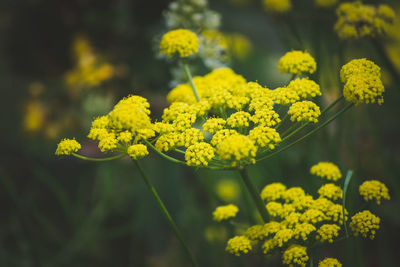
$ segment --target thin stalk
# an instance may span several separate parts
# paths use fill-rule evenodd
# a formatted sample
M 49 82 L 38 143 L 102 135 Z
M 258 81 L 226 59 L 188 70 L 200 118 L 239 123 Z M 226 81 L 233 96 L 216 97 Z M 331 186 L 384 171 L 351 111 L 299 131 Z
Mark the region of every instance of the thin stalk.
M 84 156 L 76 153 L 72 153 L 72 155 L 76 157 L 84 160 L 100 162 L 98 161 L 108 161 L 124 157 L 127 154 L 120 154 L 115 156 L 104 158 L 93 158 Z
M 133 161 L 138 169 L 145 183 L 153 195 L 157 203 L 168 222 L 170 226 L 173 230 L 176 236 L 180 242 L 183 247 L 193 266 L 198 267 L 198 265 L 192 253 L 184 240 L 182 235 L 180 231 L 170 215 L 170 214 L 162 201 L 154 187 L 141 166 L 137 160 L 133 160 Z
M 244 169 L 239 170 L 239 172 L 249 192 L 252 197 L 259 212 L 264 222 L 266 223 L 270 220 L 268 212 L 266 209 L 264 201 L 261 198 L 259 192 L 257 188 L 249 176 L 246 167 L 242 168 Z
M 143 139 L 144 142 L 149 146 L 158 154 L 162 157 L 172 162 L 181 164 L 186 165 L 186 163 L 182 161 L 169 156 L 163 153 L 154 146 L 149 142 L 147 140 Z
M 321 111 L 321 115 L 325 114 L 328 111 L 334 106 L 338 103 L 344 99 L 344 96 L 342 95 L 339 97 L 329 105 L 326 107 Z
M 334 115 L 332 117 L 316 128 L 312 130 L 308 133 L 302 137 L 293 142 L 279 150 L 275 152 L 260 158 L 256 161 L 261 161 L 267 159 L 268 159 L 286 150 L 305 139 L 309 136 L 316 132 L 327 125 L 334 120 L 339 116 L 350 108 L 355 104 L 351 103 L 345 107 L 340 111 Z
M 345 211 L 346 197 L 349 184 L 353 174 L 353 171 L 351 170 L 350 169 L 347 173 L 346 178 L 344 183 L 342 199 L 342 205 L 343 223 L 345 231 L 346 237 L 349 237 L 349 235 L 347 227 L 345 215 Z
M 194 94 L 197 101 L 198 102 L 200 102 L 200 98 L 196 88 L 194 84 L 192 76 L 189 68 L 187 64 L 188 63 L 183 63 L 183 66 L 186 74 L 188 78 L 190 84 L 192 88 Z

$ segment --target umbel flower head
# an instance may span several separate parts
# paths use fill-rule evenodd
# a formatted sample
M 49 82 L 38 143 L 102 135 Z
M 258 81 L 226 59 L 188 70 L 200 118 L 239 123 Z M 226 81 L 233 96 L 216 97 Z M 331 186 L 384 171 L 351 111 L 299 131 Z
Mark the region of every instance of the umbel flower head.
M 325 259 L 319 262 L 318 267 L 342 267 L 342 265 L 337 259 L 333 258 L 325 258 Z
M 347 101 L 351 102 L 355 104 L 366 103 L 366 104 L 378 102 L 378 104 L 382 104 L 384 100 L 383 99 L 383 94 L 385 90 L 381 80 L 380 68 L 372 62 L 364 58 L 362 59 L 356 59 L 351 61 L 343 66 L 340 73 L 341 79 L 345 84 L 343 90 L 343 94 Z
M 219 222 L 225 220 L 227 220 L 236 216 L 237 212 L 239 211 L 238 207 L 232 204 L 227 204 L 229 205 L 221 206 L 217 207 L 215 211 L 213 213 L 213 218 L 214 220 Z
M 311 74 L 315 72 L 316 68 L 316 63 L 314 59 L 309 53 L 301 51 L 290 51 L 292 52 L 287 52 L 279 61 L 278 66 L 278 70 L 283 73 L 290 73 L 298 75 L 300 75 L 304 73 L 308 73 Z
M 81 149 L 81 145 L 74 139 L 63 139 L 58 145 L 58 146 L 55 153 L 57 155 L 69 155 L 73 153 L 74 152 L 76 152 Z
M 330 162 L 319 162 L 319 163 L 311 167 L 310 172 L 310 173 L 326 179 L 329 180 L 336 181 L 342 177 L 342 175 L 338 167 L 334 164 Z
M 340 39 L 356 39 L 368 37 L 371 38 L 386 34 L 390 26 L 393 25 L 395 16 L 393 9 L 386 5 L 379 5 L 378 9 L 375 6 L 364 4 L 360 1 L 356 1 L 354 2 L 349 2 L 343 3 L 338 7 L 336 12 L 338 17 L 338 19 L 334 27 Z
M 385 184 L 381 183 L 380 181 L 374 180 L 365 181 L 365 182 L 359 186 L 359 192 L 361 196 L 363 196 L 364 200 L 366 201 L 375 199 L 378 205 L 381 204 L 381 199 L 385 199 L 390 200 L 389 191 Z
M 168 56 L 168 57 L 172 57 L 176 55 L 181 58 L 185 58 L 189 56 L 198 52 L 199 46 L 198 40 L 196 34 L 189 30 L 183 29 L 179 29 L 170 31 L 163 35 L 160 44 L 160 54 L 164 54 Z

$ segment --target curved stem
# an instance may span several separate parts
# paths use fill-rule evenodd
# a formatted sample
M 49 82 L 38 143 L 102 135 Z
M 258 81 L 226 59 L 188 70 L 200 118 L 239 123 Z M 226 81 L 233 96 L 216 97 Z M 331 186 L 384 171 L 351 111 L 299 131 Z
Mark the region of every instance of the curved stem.
M 102 161 L 108 161 L 124 157 L 127 154 L 120 154 L 115 156 L 104 158 L 93 158 L 84 156 L 76 153 L 72 153 L 72 155 L 78 158 L 89 161 L 101 162 Z
M 142 140 L 149 146 L 158 154 L 162 157 L 172 162 L 181 164 L 186 165 L 186 163 L 182 161 L 169 156 L 165 154 L 159 150 L 148 141 L 144 139 Z
M 332 117 L 316 128 L 312 130 L 308 133 L 302 137 L 293 142 L 279 150 L 273 153 L 260 158 L 256 161 L 261 161 L 267 159 L 268 159 L 286 150 L 305 139 L 309 136 L 316 132 L 328 124 L 335 119 L 354 105 L 355 104 L 351 103 L 345 107 L 340 111 L 334 115 Z
M 270 218 L 264 202 L 261 198 L 259 192 L 257 188 L 249 176 L 246 167 L 242 168 L 244 169 L 239 170 L 239 172 L 249 192 L 252 197 L 255 204 L 262 218 L 265 223 L 269 222 Z
M 192 88 L 194 94 L 197 101 L 198 102 L 200 102 L 200 98 L 196 88 L 194 84 L 192 76 L 189 68 L 187 64 L 188 63 L 183 63 L 183 66 L 186 74 L 188 78 L 190 84 Z
M 133 161 L 138 169 L 145 183 L 153 195 L 156 200 L 157 203 L 168 222 L 170 226 L 173 230 L 176 236 L 180 242 L 188 256 L 193 266 L 198 267 L 198 265 L 192 253 L 187 245 L 184 240 L 182 235 L 165 206 L 151 182 L 148 178 L 143 169 L 137 160 L 133 160 Z

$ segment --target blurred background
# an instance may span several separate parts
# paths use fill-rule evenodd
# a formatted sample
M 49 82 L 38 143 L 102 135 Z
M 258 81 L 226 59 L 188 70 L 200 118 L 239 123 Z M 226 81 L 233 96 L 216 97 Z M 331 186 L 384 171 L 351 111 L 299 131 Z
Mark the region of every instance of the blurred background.
M 337 257 L 346 266 L 398 266 L 400 231 L 400 169 L 400 126 L 398 117 L 400 113 L 400 6 L 398 1 L 363 1 L 372 4 L 387 3 L 398 12 L 394 28 L 386 37 L 370 40 L 340 41 L 332 28 L 336 20 L 335 6 L 323 9 L 316 6 L 312 0 L 295 0 L 290 14 L 281 17 L 264 11 L 261 0 L 213 0 L 204 7 L 204 0 L 186 0 L 174 2 L 193 7 L 183 11 L 167 0 L 118 0 L 114 1 L 96 0 L 2 0 L 0 4 L 0 58 L 1 116 L 0 205 L 1 209 L 0 232 L 0 266 L 160 266 L 189 266 L 183 250 L 131 162 L 126 159 L 102 163 L 85 162 L 77 159 L 56 157 L 54 153 L 59 139 L 75 137 L 82 142 L 82 155 L 100 156 L 96 144 L 86 138 L 92 119 L 107 114 L 121 97 L 134 93 L 149 98 L 153 117 L 158 118 L 167 104 L 166 93 L 183 79 L 175 64 L 159 58 L 157 48 L 160 37 L 169 29 L 182 25 L 202 33 L 203 41 L 211 43 L 212 50 L 204 49 L 192 65 L 195 74 L 202 75 L 217 67 L 228 66 L 249 81 L 256 81 L 270 88 L 284 86 L 291 77 L 276 70 L 278 60 L 284 53 L 293 49 L 306 50 L 317 59 L 318 71 L 312 76 L 321 86 L 320 105 L 325 105 L 341 94 L 342 85 L 339 80 L 340 66 L 352 59 L 366 57 L 381 66 L 386 90 L 384 105 L 361 105 L 351 110 L 317 134 L 276 157 L 249 169 L 260 189 L 268 183 L 279 181 L 291 186 L 303 186 L 313 195 L 322 182 L 309 174 L 309 168 L 320 161 L 332 161 L 339 166 L 344 175 L 350 168 L 356 173 L 350 185 L 348 202 L 350 213 L 357 211 L 361 204 L 357 186 L 367 179 L 378 179 L 387 184 L 392 199 L 372 208 L 382 218 L 381 227 L 374 241 L 351 239 L 344 244 L 325 246 L 317 255 Z M 141 162 L 202 266 L 267 266 L 262 255 L 235 258 L 224 251 L 226 239 L 233 236 L 233 228 L 213 222 L 211 214 L 217 205 L 233 202 L 245 211 L 248 204 L 254 210 L 238 216 L 245 221 L 256 213 L 247 192 L 242 191 L 237 174 L 232 172 L 213 172 L 177 166 L 152 153 Z M 273 266 L 280 266 L 280 258 L 271 258 Z

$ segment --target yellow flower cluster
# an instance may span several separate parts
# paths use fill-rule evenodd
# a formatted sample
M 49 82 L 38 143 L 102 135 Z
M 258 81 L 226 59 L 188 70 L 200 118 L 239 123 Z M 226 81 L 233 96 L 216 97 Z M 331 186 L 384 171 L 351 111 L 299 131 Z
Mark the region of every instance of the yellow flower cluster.
M 307 262 L 308 262 L 309 258 L 307 254 L 307 247 L 299 245 L 291 245 L 288 249 L 283 252 L 282 258 L 282 262 L 287 265 L 292 266 L 300 266 L 305 267 Z
M 343 3 L 338 7 L 336 12 L 338 17 L 338 19 L 334 27 L 340 39 L 357 39 L 367 37 L 374 37 L 386 34 L 389 27 L 393 24 L 395 16 L 393 9 L 386 5 L 380 5 L 377 7 L 370 5 L 364 4 L 360 1 L 356 1 L 354 2 L 349 2 Z
M 278 65 L 278 70 L 283 73 L 291 73 L 297 75 L 301 75 L 307 73 L 311 74 L 315 72 L 316 68 L 316 63 L 314 59 L 309 53 L 301 51 L 290 51 L 292 52 L 288 52 L 279 60 Z
M 74 139 L 63 139 L 58 145 L 58 146 L 55 153 L 57 155 L 69 155 L 73 153 L 74 152 L 76 152 L 81 149 L 81 145 Z
M 229 205 L 221 206 L 217 207 L 215 211 L 213 213 L 213 218 L 214 220 L 219 222 L 221 221 L 230 219 L 236 216 L 237 212 L 239 211 L 238 207 L 232 204 L 227 204 Z
M 342 198 L 342 189 L 338 186 L 332 183 L 327 183 L 329 184 L 325 184 L 319 188 L 318 193 L 321 196 L 319 197 L 323 197 L 335 201 L 340 198 Z
M 366 201 L 375 199 L 378 205 L 381 203 L 381 199 L 385 199 L 389 200 L 390 199 L 388 187 L 387 189 L 386 185 L 379 181 L 375 180 L 370 180 L 365 182 L 359 186 L 359 192 L 361 196 L 363 196 L 364 200 Z
M 318 267 L 342 267 L 342 265 L 337 259 L 333 258 L 325 258 L 324 260 L 320 261 Z
M 291 9 L 292 3 L 291 5 L 291 0 L 263 0 L 263 4 L 266 11 L 273 13 L 275 13 L 280 14 L 289 12 Z
M 317 234 L 316 238 L 322 242 L 327 241 L 330 243 L 333 243 L 334 238 L 338 237 L 340 228 L 338 225 L 332 224 L 324 224 L 317 230 Z
M 356 214 L 351 218 L 350 227 L 354 233 L 355 236 L 361 235 L 362 237 L 367 238 L 374 239 L 376 232 L 379 228 L 380 220 L 380 218 L 371 213 L 368 209 L 363 211 Z
M 179 140 L 183 132 L 194 126 L 206 134 L 198 140 L 210 144 L 215 150 L 213 163 L 237 167 L 254 163 L 257 153 L 275 149 L 276 145 L 281 142 L 281 137 L 276 128 L 281 121 L 280 116 L 277 111 L 279 106 L 292 104 L 293 118 L 300 120 L 315 121 L 320 111 L 318 107 L 310 101 L 296 103 L 301 99 L 315 97 L 321 94 L 319 85 L 307 78 L 297 79 L 291 82 L 287 87 L 283 87 L 272 90 L 264 87 L 255 82 L 247 82 L 243 76 L 235 74 L 230 68 L 219 68 L 204 76 L 196 76 L 193 80 L 201 101 L 197 102 L 189 83 L 179 85 L 170 91 L 166 99 L 172 104 L 164 110 L 161 123 L 171 126 L 169 130 L 161 132 L 155 144 L 156 148 L 163 151 L 173 150 L 182 146 Z M 195 157 L 191 151 L 191 155 L 186 157 L 188 165 L 204 166 L 209 166 L 209 161 L 213 158 L 206 158 L 200 165 L 196 158 L 197 165 L 187 160 Z M 211 155 L 211 148 L 207 147 L 208 151 L 203 154 Z M 207 114 L 213 114 L 213 117 L 207 118 Z M 198 149 L 195 153 L 201 153 Z
M 380 68 L 376 64 L 364 58 L 362 59 L 356 59 L 351 61 L 343 66 L 340 73 L 341 79 L 345 84 L 343 90 L 343 94 L 347 101 L 357 104 L 364 103 L 375 103 L 376 100 L 379 104 L 383 104 L 383 94 L 385 90 L 381 80 Z
M 290 121 L 305 122 L 311 122 L 316 123 L 318 122 L 318 118 L 321 114 L 320 109 L 314 102 L 308 101 L 300 101 L 302 102 L 297 102 L 291 105 L 287 113 L 289 115 L 291 115 L 290 119 L 292 120 Z
M 338 2 L 338 0 L 314 0 L 315 5 L 322 8 L 329 8 L 335 6 Z
M 195 33 L 191 32 L 190 30 L 182 29 L 178 29 L 170 31 L 163 35 L 160 44 L 160 53 L 169 56 L 167 57 L 172 57 L 177 54 L 181 58 L 185 58 L 189 56 L 198 52 L 199 46 L 198 39 Z
M 266 186 L 265 186 L 261 192 L 261 197 L 264 201 L 271 202 L 269 201 L 274 201 L 281 198 L 282 197 L 282 193 L 286 191 L 286 187 L 284 184 L 280 183 L 272 183 Z
M 247 237 L 243 236 L 237 236 L 228 240 L 226 250 L 227 251 L 237 256 L 239 256 L 242 254 L 247 254 L 252 248 L 250 240 Z
M 342 176 L 342 175 L 338 167 L 334 164 L 330 162 L 319 162 L 319 163 L 311 167 L 310 172 L 311 174 L 316 175 L 322 178 L 329 180 L 335 181 L 339 180 Z
M 127 150 L 128 155 L 133 159 L 136 160 L 144 157 L 149 154 L 146 146 L 142 144 L 134 144 L 136 145 L 129 146 Z
M 76 67 L 72 70 L 67 72 L 65 76 L 65 80 L 68 85 L 74 88 L 79 87 L 83 87 L 88 88 L 99 85 L 99 84 L 112 78 L 114 74 L 114 67 L 110 64 L 102 61 L 100 56 L 94 53 L 92 47 L 87 39 L 79 35 L 74 41 L 73 46 L 73 51 L 76 62 Z
M 203 142 L 199 142 L 189 146 L 185 154 L 185 159 L 188 165 L 193 166 L 208 166 L 208 162 L 215 156 L 215 148 L 213 148 L 210 144 Z

